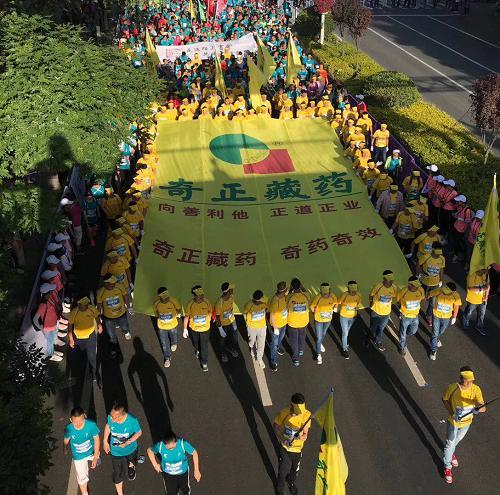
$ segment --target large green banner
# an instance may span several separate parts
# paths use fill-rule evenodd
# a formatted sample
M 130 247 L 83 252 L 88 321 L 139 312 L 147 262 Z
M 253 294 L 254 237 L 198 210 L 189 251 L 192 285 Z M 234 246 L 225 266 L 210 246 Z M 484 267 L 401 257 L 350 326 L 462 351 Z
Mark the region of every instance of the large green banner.
M 402 285 L 410 274 L 406 261 L 390 233 L 368 199 L 365 186 L 353 172 L 351 163 L 343 157 L 338 138 L 327 123 L 316 119 L 278 120 L 260 119 L 247 121 L 213 121 L 161 122 L 158 127 L 157 146 L 160 156 L 156 187 L 152 193 L 137 270 L 134 303 L 136 311 L 151 314 L 158 286 L 167 286 L 173 296 L 186 303 L 193 285 L 201 284 L 212 301 L 218 297 L 221 282 L 236 283 L 235 298 L 240 307 L 259 288 L 268 296 L 273 295 L 277 281 L 299 277 L 306 288 L 314 294 L 322 282 L 329 282 L 337 294 L 344 290 L 349 279 L 357 280 L 366 302 L 370 286 L 380 280 L 383 269 L 392 269 Z

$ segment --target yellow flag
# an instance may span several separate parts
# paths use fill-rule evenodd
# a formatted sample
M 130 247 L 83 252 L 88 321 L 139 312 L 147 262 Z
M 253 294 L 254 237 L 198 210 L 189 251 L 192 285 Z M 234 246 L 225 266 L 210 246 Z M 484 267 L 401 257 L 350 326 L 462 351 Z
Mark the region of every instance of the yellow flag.
M 191 19 L 192 20 L 196 19 L 196 14 L 195 7 L 193 1 L 194 0 L 189 0 L 189 12 Z
M 145 37 L 146 50 L 147 54 L 151 61 L 155 66 L 159 64 L 160 62 L 156 49 L 151 39 L 150 34 L 148 29 L 146 29 L 146 39 Z
M 301 69 L 302 65 L 299 54 L 294 41 L 292 35 L 289 30 L 289 35 L 287 51 L 287 57 L 286 80 L 286 86 L 290 85 L 297 76 L 299 70 Z
M 493 186 L 488 200 L 482 225 L 477 237 L 472 256 L 470 266 L 470 274 L 479 270 L 487 268 L 492 264 L 500 264 L 499 220 L 498 203 L 498 194 L 496 186 L 496 174 L 494 174 Z
M 257 65 L 259 69 L 265 76 L 266 82 L 270 79 L 276 68 L 276 64 L 272 56 L 269 52 L 267 48 L 259 36 L 257 34 L 257 45 L 258 49 L 257 54 Z
M 221 62 L 217 51 L 214 52 L 215 60 L 215 88 L 219 90 L 224 98 L 227 96 L 227 92 L 225 83 L 224 76 L 221 65 Z
M 266 84 L 268 80 L 263 73 L 257 66 L 250 57 L 247 57 L 247 61 L 249 78 L 249 92 L 252 106 L 256 111 L 262 105 L 261 92 L 261 87 Z
M 322 428 L 322 434 L 318 460 L 315 487 L 315 495 L 346 495 L 345 485 L 348 475 L 348 468 L 340 437 L 336 428 L 333 405 L 333 390 L 332 390 L 327 401 L 323 407 L 316 412 L 314 416 L 318 423 Z

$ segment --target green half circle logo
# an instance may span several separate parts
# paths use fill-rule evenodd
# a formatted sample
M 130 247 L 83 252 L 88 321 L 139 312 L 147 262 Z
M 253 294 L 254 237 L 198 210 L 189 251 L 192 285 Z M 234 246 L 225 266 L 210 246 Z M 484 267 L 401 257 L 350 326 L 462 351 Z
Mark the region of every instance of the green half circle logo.
M 261 141 L 245 134 L 226 134 L 218 136 L 210 141 L 209 148 L 212 154 L 219 159 L 228 163 L 236 165 L 243 165 L 257 163 L 267 158 L 269 154 L 269 149 L 267 145 Z

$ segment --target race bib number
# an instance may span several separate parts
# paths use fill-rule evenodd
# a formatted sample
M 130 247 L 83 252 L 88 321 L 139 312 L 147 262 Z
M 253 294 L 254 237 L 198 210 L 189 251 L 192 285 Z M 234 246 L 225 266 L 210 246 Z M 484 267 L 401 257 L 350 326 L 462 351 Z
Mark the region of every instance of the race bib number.
M 283 318 L 287 318 L 288 316 L 288 309 L 284 309 L 282 312 L 282 316 Z
M 228 319 L 228 320 L 232 318 L 233 314 L 232 311 L 226 311 L 224 312 L 223 313 L 223 317 L 224 319 Z
M 406 304 L 406 309 L 410 311 L 419 309 L 420 307 L 420 302 L 418 301 L 407 301 Z
M 195 315 L 193 318 L 193 320 L 194 324 L 199 325 L 205 325 L 207 320 L 207 319 L 206 315 Z
M 332 316 L 332 311 L 327 311 L 325 312 L 320 312 L 320 317 L 325 319 L 333 317 Z
M 125 274 L 120 275 L 116 276 L 117 280 L 117 283 L 122 283 L 125 278 Z
M 181 461 L 182 462 L 172 463 L 166 463 L 165 466 L 165 470 L 167 474 L 173 475 L 177 475 L 182 473 L 182 468 L 183 462 Z
M 290 427 L 285 427 L 284 430 L 284 437 L 291 443 L 295 440 L 295 436 L 298 431 L 297 429 L 294 429 Z
M 115 308 L 119 306 L 120 304 L 120 300 L 119 296 L 114 296 L 116 297 L 112 297 L 106 298 L 106 304 L 108 307 Z
M 391 303 L 392 299 L 392 296 L 388 295 L 381 295 L 379 298 L 379 302 L 382 304 L 386 305 Z
M 451 310 L 451 305 L 437 302 L 439 303 L 437 305 L 437 310 L 444 313 L 449 313 Z
M 261 320 L 265 318 L 265 310 L 260 310 L 262 311 L 252 312 L 252 320 L 255 321 Z
M 456 408 L 453 418 L 456 422 L 460 421 L 460 417 L 473 411 L 474 410 L 474 406 L 466 407 L 462 407 L 460 406 Z M 469 416 L 466 418 L 469 419 Z
M 173 318 L 173 314 L 171 313 L 164 313 L 159 315 L 159 319 L 163 322 L 167 322 L 172 320 Z
M 438 267 L 429 266 L 427 269 L 427 274 L 430 276 L 435 276 L 439 274 L 440 270 L 440 268 Z
M 131 223 L 129 224 L 132 230 L 139 230 L 139 224 L 135 223 Z
M 305 304 L 294 304 L 293 307 L 293 311 L 296 313 L 306 313 L 307 311 L 307 305 Z
M 115 248 L 115 249 L 119 255 L 124 255 L 125 253 L 125 245 L 123 244 L 120 245 Z

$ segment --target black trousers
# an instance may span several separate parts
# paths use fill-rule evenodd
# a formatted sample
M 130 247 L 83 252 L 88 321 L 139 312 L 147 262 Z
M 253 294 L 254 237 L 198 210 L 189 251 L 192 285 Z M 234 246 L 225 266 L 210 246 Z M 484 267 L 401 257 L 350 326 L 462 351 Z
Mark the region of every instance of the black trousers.
M 290 485 L 294 484 L 297 477 L 298 470 L 299 470 L 302 453 L 289 452 L 284 447 L 280 445 L 278 470 L 277 487 L 277 495 L 284 495 L 285 491 L 285 481 Z
M 199 353 L 199 357 L 201 364 L 208 364 L 208 346 L 210 330 L 203 332 L 191 331 L 192 341 L 195 348 Z
M 172 475 L 162 472 L 164 485 L 166 495 L 178 495 L 179 491 L 183 495 L 189 495 L 191 492 L 189 484 L 189 471 L 184 472 L 186 473 L 176 475 Z

